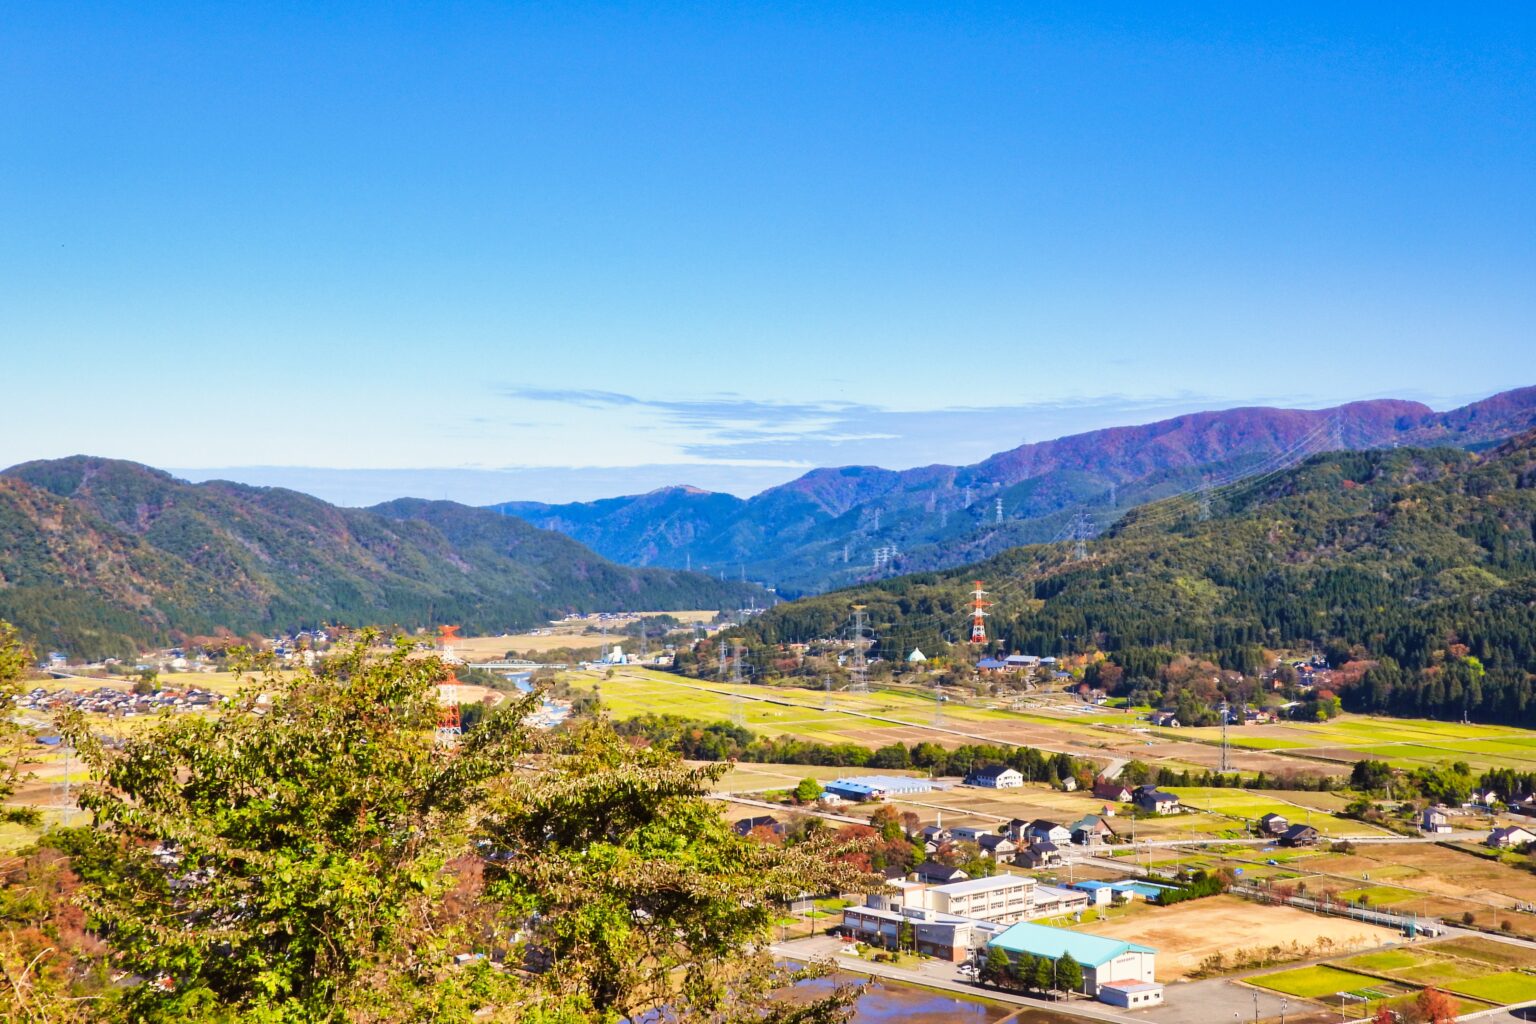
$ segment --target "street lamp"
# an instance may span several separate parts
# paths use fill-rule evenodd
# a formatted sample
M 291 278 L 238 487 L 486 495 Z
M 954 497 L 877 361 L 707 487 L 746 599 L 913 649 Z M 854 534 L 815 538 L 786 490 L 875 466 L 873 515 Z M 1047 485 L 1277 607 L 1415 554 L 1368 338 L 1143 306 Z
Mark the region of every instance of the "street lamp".
M 1280 1024 L 1284 1024 L 1286 1010 L 1288 1006 L 1288 999 L 1282 999 L 1280 1009 Z

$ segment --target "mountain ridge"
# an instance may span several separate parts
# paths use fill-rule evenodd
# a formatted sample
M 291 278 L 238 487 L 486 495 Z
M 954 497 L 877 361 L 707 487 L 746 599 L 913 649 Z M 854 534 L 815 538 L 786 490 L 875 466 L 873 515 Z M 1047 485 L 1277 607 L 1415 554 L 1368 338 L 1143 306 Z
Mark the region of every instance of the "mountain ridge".
M 144 644 L 223 630 L 245 634 L 323 622 L 417 626 L 452 620 L 476 632 L 521 629 L 567 611 L 659 611 L 731 606 L 764 596 L 756 587 L 663 568 L 639 569 L 613 564 L 567 536 L 534 527 L 515 517 L 448 502 L 402 499 L 364 510 L 335 506 L 301 492 L 221 481 L 190 484 L 155 468 L 120 460 L 76 456 L 21 464 L 0 472 L 0 614 L 36 640 L 84 657 L 131 653 Z
M 1321 649 L 1335 669 L 1354 664 L 1331 681 L 1349 709 L 1410 716 L 1536 723 L 1536 429 L 1479 454 L 1451 446 L 1323 453 L 1286 470 L 1230 484 L 1200 500 L 1190 497 L 1142 505 L 1080 554 L 1071 543 L 1024 546 L 963 567 L 898 577 L 777 605 L 738 629 L 764 671 L 783 657 L 781 645 L 846 636 L 851 606 L 864 606 L 875 656 L 896 664 L 915 646 L 933 658 L 970 662 L 980 653 L 1054 655 L 1099 651 L 1107 654 L 1117 671 L 1092 677 L 1137 702 L 1169 703 L 1171 688 L 1194 686 L 1204 708 L 1221 699 L 1209 686 L 1214 670 L 1194 671 L 1200 661 L 1245 676 L 1251 689 L 1270 649 Z M 986 645 L 979 652 L 966 643 L 970 589 L 977 578 L 991 594 Z
M 1223 479 L 1268 467 L 1270 460 L 1324 450 L 1410 445 L 1484 446 L 1536 425 L 1536 386 L 1512 389 L 1443 413 L 1409 399 L 1372 399 L 1314 411 L 1254 406 L 1190 413 L 1140 425 L 1114 427 L 1017 446 L 970 465 L 933 464 L 899 471 L 872 466 L 823 467 L 746 499 L 663 486 L 641 495 L 559 504 L 511 501 L 488 506 L 570 535 L 622 564 L 706 566 L 765 580 L 789 595 L 818 591 L 898 571 L 938 568 L 1058 534 L 1070 511 L 1087 509 L 1106 524 L 1130 506 L 1201 485 L 1207 474 Z

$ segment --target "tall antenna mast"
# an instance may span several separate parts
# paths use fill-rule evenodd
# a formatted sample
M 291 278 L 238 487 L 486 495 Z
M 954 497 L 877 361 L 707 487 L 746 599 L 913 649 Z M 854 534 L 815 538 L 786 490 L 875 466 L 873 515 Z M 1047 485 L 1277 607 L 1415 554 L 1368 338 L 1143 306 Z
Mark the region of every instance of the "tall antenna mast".
M 982 581 L 976 580 L 972 594 L 972 621 L 969 642 L 976 645 L 985 644 L 987 640 L 985 625 L 985 620 L 989 614 L 984 610 L 991 604 L 985 598 L 987 593 L 983 588 Z
M 865 650 L 865 605 L 854 605 L 854 640 L 853 663 L 851 668 L 852 680 L 849 691 L 862 694 L 868 692 L 867 679 L 867 664 Z
M 1074 550 L 1073 554 L 1074 560 L 1080 561 L 1087 558 L 1087 519 L 1084 511 L 1080 510 L 1075 515 L 1073 527 L 1074 543 Z

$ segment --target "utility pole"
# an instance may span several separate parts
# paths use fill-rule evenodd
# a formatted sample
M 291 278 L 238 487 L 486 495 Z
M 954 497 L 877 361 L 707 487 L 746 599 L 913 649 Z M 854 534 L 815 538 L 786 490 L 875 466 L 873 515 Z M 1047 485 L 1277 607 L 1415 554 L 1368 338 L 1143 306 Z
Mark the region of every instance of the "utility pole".
M 1221 722 L 1221 747 L 1220 770 L 1223 774 L 1230 771 L 1228 736 L 1228 728 L 1230 715 L 1228 703 L 1224 700 L 1220 706 Z

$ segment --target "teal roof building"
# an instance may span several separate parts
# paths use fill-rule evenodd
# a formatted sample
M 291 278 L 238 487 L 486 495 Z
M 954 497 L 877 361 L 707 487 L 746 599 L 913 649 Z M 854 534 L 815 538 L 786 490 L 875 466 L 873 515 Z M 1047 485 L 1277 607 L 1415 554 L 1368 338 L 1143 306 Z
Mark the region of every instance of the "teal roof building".
M 1155 950 L 1149 947 L 1117 939 L 1027 922 L 1018 922 L 986 943 L 989 948 L 1000 948 L 1016 961 L 1025 957 L 1043 957 L 1054 961 L 1068 954 L 1084 968 L 1084 992 L 1098 997 L 1102 986 L 1114 982 L 1154 982 Z

